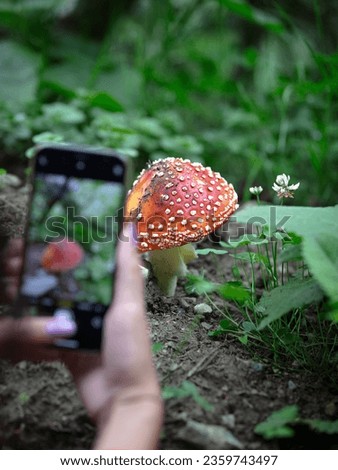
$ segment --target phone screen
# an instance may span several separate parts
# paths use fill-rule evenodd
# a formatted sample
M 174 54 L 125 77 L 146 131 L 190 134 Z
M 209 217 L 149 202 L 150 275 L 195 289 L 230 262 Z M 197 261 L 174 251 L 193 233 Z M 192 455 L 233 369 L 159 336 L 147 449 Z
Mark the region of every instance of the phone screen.
M 115 262 L 115 250 L 119 229 L 119 217 L 121 213 L 125 194 L 124 177 L 124 163 L 118 156 L 65 149 L 53 149 L 47 148 L 39 151 L 36 157 L 31 204 L 26 237 L 26 247 L 20 295 L 25 305 L 25 314 L 34 315 L 59 315 L 68 316 L 76 321 L 78 330 L 74 338 L 58 341 L 57 345 L 72 348 L 85 348 L 98 349 L 100 345 L 103 317 L 112 299 Z

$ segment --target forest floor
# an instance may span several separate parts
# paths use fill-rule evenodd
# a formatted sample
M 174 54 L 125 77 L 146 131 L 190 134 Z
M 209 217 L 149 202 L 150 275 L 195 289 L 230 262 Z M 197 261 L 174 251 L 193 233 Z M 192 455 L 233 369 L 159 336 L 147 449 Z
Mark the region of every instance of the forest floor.
M 336 394 L 320 376 L 303 370 L 284 368 L 277 369 L 267 362 L 262 363 L 255 360 L 253 350 L 247 348 L 234 337 L 224 336 L 212 338 L 207 333 L 218 326 L 224 301 L 211 295 L 211 312 L 202 316 L 194 312 L 194 305 L 207 301 L 203 296 L 187 294 L 184 288 L 184 280 L 180 280 L 175 297 L 167 298 L 161 295 L 151 279 L 146 286 L 147 313 L 153 341 L 163 345 L 154 355 L 159 376 L 163 387 L 179 387 L 184 383 L 194 384 L 198 391 L 198 399 L 191 396 L 170 398 L 165 401 L 165 421 L 160 442 L 160 449 L 323 449 L 338 448 L 336 437 L 316 434 L 303 426 L 296 427 L 293 438 L 266 441 L 254 432 L 254 427 L 273 412 L 289 404 L 298 404 L 302 418 L 332 419 L 337 413 L 338 399 Z M 34 363 L 23 361 L 15 365 L 0 360 L 0 449 L 86 449 L 91 448 L 95 434 L 95 428 L 81 403 L 71 376 L 65 366 L 59 362 Z M 0 201 L 0 217 L 1 235 L 12 236 L 22 233 L 27 197 L 26 188 L 8 188 L 2 190 Z M 231 278 L 231 259 L 226 255 L 216 258 L 210 255 L 200 257 L 189 266 L 190 273 L 199 273 L 203 270 L 208 280 L 217 282 L 225 277 Z M 203 247 L 209 246 L 204 242 Z

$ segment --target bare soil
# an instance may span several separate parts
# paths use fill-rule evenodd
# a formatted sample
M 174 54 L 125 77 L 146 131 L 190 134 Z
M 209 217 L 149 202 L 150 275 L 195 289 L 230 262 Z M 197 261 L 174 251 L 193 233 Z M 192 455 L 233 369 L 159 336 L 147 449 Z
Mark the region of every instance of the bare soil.
M 297 427 L 294 438 L 266 441 L 254 432 L 254 427 L 273 412 L 289 404 L 297 404 L 303 418 L 338 419 L 338 401 L 336 392 L 317 374 L 311 374 L 303 370 L 275 370 L 269 362 L 259 363 L 253 360 L 253 353 L 235 338 L 223 336 L 213 340 L 207 333 L 218 326 L 224 301 L 212 297 L 211 312 L 203 316 L 194 314 L 194 305 L 207 301 L 203 296 L 187 295 L 181 279 L 174 299 L 163 297 L 151 279 L 146 285 L 147 314 L 150 322 L 152 340 L 163 345 L 154 356 L 162 386 L 180 386 L 185 380 L 195 385 L 199 393 L 207 402 L 198 403 L 191 397 L 167 399 L 165 422 L 160 442 L 160 449 L 302 449 L 338 449 L 337 436 L 318 435 L 301 426 Z M 65 366 L 59 362 L 32 363 L 23 361 L 15 365 L 0 360 L 0 447 L 4 449 L 86 449 L 91 448 L 95 434 L 95 428 L 81 403 L 71 376 Z M 7 187 L 0 190 L 0 218 L 2 239 L 21 234 L 26 206 L 26 188 Z M 204 272 L 208 280 L 230 278 L 231 262 L 228 256 L 217 257 L 203 256 L 190 265 L 190 272 Z M 0 315 L 7 310 L 3 305 Z

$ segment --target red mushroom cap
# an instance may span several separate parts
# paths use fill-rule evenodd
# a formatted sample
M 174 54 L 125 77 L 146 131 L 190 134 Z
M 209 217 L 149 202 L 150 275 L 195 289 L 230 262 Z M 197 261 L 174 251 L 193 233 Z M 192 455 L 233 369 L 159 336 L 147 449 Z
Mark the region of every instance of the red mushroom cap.
M 138 243 L 139 251 L 144 252 L 155 250 L 172 248 L 200 240 L 220 226 L 229 218 L 238 207 L 238 198 L 233 186 L 226 181 L 220 174 L 204 167 L 200 164 L 179 158 L 169 158 L 156 161 L 147 169 L 142 171 L 128 194 L 125 207 L 127 220 L 137 221 Z
M 47 270 L 51 272 L 62 272 L 67 271 L 74 268 L 79 265 L 85 255 L 82 248 L 77 242 L 64 239 L 63 240 L 55 242 L 50 243 L 44 250 L 42 254 L 41 263 L 42 267 Z

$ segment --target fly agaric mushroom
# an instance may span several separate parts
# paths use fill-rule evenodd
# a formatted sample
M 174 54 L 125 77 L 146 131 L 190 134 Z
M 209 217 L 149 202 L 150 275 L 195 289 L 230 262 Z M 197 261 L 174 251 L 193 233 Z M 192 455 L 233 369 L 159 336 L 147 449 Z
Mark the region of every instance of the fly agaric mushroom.
M 51 272 L 55 273 L 59 273 L 68 271 L 74 268 L 79 265 L 82 260 L 84 256 L 84 252 L 80 245 L 77 242 L 64 239 L 63 240 L 55 242 L 50 243 L 44 250 L 42 254 L 41 260 L 41 264 L 44 269 Z
M 197 242 L 215 230 L 227 220 L 238 207 L 238 197 L 232 185 L 222 178 L 220 174 L 204 167 L 200 164 L 179 158 L 166 158 L 155 162 L 141 173 L 134 183 L 127 196 L 125 210 L 126 219 L 136 221 L 138 248 L 139 252 L 147 252 L 155 276 L 162 291 L 169 296 L 174 295 L 178 277 L 184 276 L 186 272 L 186 264 L 197 257 L 191 242 Z

